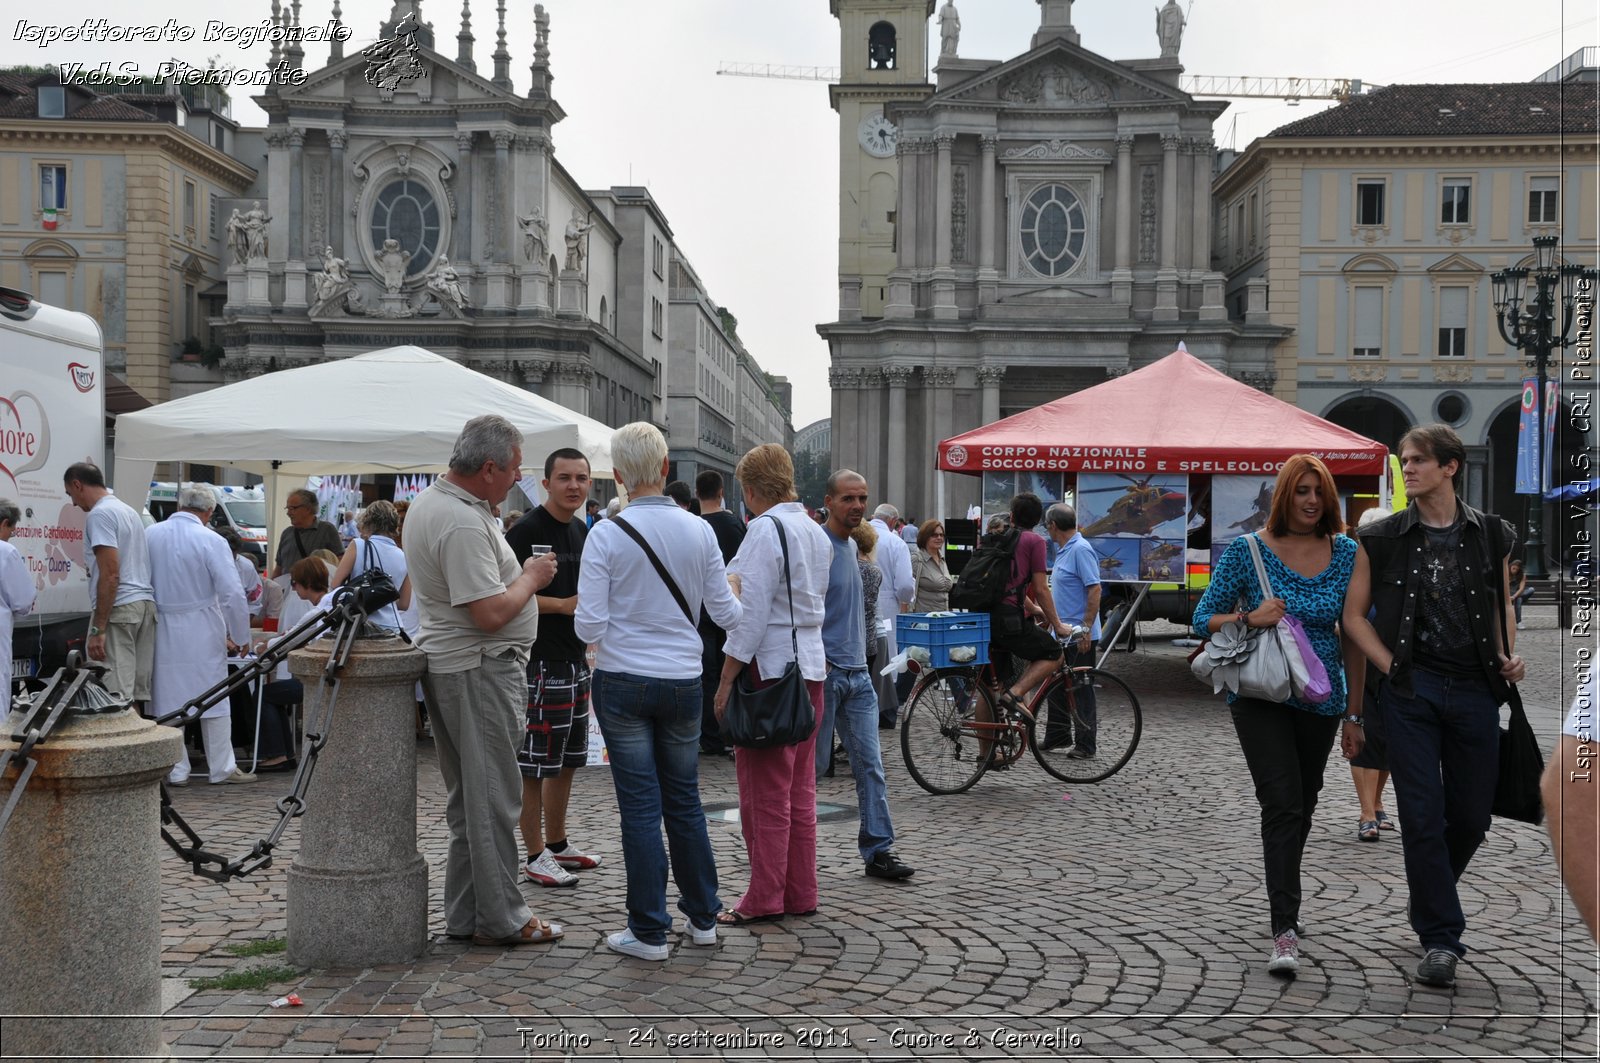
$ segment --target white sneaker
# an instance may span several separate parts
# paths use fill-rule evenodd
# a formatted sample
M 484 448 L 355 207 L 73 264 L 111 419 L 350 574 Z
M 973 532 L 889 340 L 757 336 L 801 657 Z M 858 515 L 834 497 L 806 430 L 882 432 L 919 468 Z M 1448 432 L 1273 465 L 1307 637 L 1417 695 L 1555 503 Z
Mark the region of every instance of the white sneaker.
M 571 871 L 596 869 L 603 862 L 601 857 L 583 852 L 569 842 L 564 850 L 559 853 L 552 853 L 555 862 L 563 868 Z
M 578 882 L 577 876 L 567 871 L 558 864 L 549 849 L 544 849 L 537 858 L 528 860 L 525 866 L 525 875 L 531 881 L 541 886 L 558 888 L 576 886 Z
M 630 929 L 607 935 L 606 944 L 612 951 L 644 960 L 655 961 L 666 961 L 670 954 L 670 946 L 666 944 L 652 945 L 638 940 Z
M 697 946 L 710 947 L 717 945 L 717 928 L 716 924 L 704 929 L 696 927 L 691 923 L 686 923 L 686 932 L 690 935 L 692 943 Z
M 1269 973 L 1290 978 L 1295 977 L 1298 967 L 1298 939 L 1295 931 L 1291 929 L 1277 935 L 1274 940 L 1273 951 L 1267 966 Z

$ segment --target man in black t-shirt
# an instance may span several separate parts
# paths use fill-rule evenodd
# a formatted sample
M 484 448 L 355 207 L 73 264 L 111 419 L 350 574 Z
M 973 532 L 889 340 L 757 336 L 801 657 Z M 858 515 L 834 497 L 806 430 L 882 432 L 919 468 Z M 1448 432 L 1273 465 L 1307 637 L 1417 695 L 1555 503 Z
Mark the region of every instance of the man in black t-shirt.
M 580 560 L 587 529 L 579 514 L 591 490 L 588 458 L 575 449 L 563 448 L 547 456 L 544 468 L 545 501 L 525 514 L 505 535 L 519 563 L 531 556 L 535 545 L 556 553 L 557 575 L 537 597 L 540 623 L 527 668 L 528 693 L 525 737 L 517 755 L 523 778 L 523 807 L 520 824 L 528 852 L 525 873 L 532 882 L 545 887 L 574 887 L 578 880 L 572 871 L 596 868 L 602 859 L 582 851 L 567 840 L 566 815 L 575 771 L 587 761 L 590 708 L 590 674 L 586 659 L 587 647 L 574 633 Z
M 1359 529 L 1360 546 L 1345 599 L 1341 627 L 1355 649 L 1346 653 L 1346 670 L 1357 675 L 1363 655 L 1380 676 L 1374 704 L 1402 817 L 1402 840 L 1410 899 L 1409 919 L 1425 954 L 1415 976 L 1423 985 L 1453 987 L 1467 923 L 1457 886 L 1489 826 L 1499 764 L 1500 706 L 1511 698 L 1511 685 L 1523 679 L 1526 665 L 1516 652 L 1507 562 L 1515 544 L 1515 530 L 1499 518 L 1468 507 L 1455 493 L 1466 463 L 1466 449 L 1454 430 L 1439 424 L 1413 428 L 1401 438 L 1398 451 L 1410 503 L 1406 509 Z M 1359 752 L 1366 722 L 1354 698 L 1344 719 L 1344 747 Z
M 715 694 L 720 681 L 726 633 L 714 623 L 702 608 L 699 627 L 703 648 L 703 717 L 701 743 L 701 752 L 717 755 L 729 752 L 721 738 L 714 711 Z M 725 565 L 730 562 L 742 544 L 746 531 L 743 521 L 724 508 L 724 480 L 719 472 L 708 469 L 697 475 L 694 489 L 700 504 L 700 514 L 712 527 Z

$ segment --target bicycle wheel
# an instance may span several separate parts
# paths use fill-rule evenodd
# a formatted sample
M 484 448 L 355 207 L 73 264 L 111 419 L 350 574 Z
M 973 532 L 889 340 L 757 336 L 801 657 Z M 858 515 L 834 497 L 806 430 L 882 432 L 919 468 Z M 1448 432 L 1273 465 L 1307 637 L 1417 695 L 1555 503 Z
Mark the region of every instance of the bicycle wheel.
M 965 792 L 983 775 L 993 748 L 992 740 L 981 743 L 974 717 L 981 714 L 993 721 L 995 713 L 990 695 L 971 672 L 940 670 L 927 674 L 915 685 L 900 725 L 900 743 L 905 764 L 913 779 L 930 794 L 945 795 Z
M 1121 769 L 1133 755 L 1141 733 L 1141 712 L 1136 698 L 1124 682 L 1110 673 L 1091 668 L 1077 668 L 1050 678 L 1030 731 L 1030 744 L 1039 763 L 1048 773 L 1066 782 L 1093 783 L 1107 778 Z

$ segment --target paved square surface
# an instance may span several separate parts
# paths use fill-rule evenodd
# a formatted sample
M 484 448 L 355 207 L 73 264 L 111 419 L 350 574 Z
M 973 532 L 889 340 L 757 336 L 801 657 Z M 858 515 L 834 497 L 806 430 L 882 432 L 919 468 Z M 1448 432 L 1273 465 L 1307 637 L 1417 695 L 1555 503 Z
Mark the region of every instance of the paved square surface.
M 420 744 L 419 838 L 431 872 L 431 943 L 415 964 L 363 970 L 313 970 L 263 992 L 190 992 L 187 979 L 283 962 L 281 956 L 238 960 L 223 947 L 285 935 L 285 873 L 298 844 L 292 828 L 273 868 L 227 886 L 196 878 L 172 856 L 164 858 L 164 974 L 170 979 L 166 1037 L 180 1057 L 278 1058 L 313 1055 L 397 1058 L 1109 1058 L 1596 1058 L 1596 953 L 1556 879 L 1544 829 L 1497 820 L 1462 885 L 1470 949 L 1453 992 L 1414 984 L 1418 950 L 1407 925 L 1400 839 L 1358 843 L 1356 801 L 1343 760 L 1332 757 L 1304 869 L 1306 937 L 1299 979 L 1285 983 L 1264 972 L 1270 946 L 1255 802 L 1226 710 L 1188 675 L 1181 653 L 1159 638 L 1109 664 L 1133 685 L 1144 706 L 1144 739 L 1128 768 L 1099 786 L 1064 787 L 1028 760 L 956 797 L 931 797 L 911 782 L 891 741 L 885 757 L 900 855 L 918 870 L 905 884 L 864 878 L 850 815 L 819 826 L 821 909 L 815 917 L 728 931 L 713 950 L 679 944 L 665 964 L 622 958 L 604 949 L 603 936 L 624 926 L 624 879 L 608 769 L 581 771 L 572 800 L 571 839 L 607 860 L 572 890 L 525 889 L 536 915 L 564 923 L 568 935 L 554 946 L 501 950 L 446 940 L 438 915 L 444 841 L 442 789 L 430 742 Z M 214 850 L 234 855 L 265 830 L 285 778 L 249 787 L 190 787 L 174 799 Z M 1532 678 L 1524 686 L 1535 726 L 1549 749 L 1572 690 L 1571 645 L 1545 616 L 1521 635 Z M 736 822 L 710 823 L 725 905 L 740 897 L 748 870 Z M 707 805 L 737 800 L 732 761 L 702 759 L 702 794 Z M 844 774 L 820 784 L 819 801 L 852 807 L 852 781 Z M 275 1011 L 268 1002 L 293 990 L 305 1005 Z

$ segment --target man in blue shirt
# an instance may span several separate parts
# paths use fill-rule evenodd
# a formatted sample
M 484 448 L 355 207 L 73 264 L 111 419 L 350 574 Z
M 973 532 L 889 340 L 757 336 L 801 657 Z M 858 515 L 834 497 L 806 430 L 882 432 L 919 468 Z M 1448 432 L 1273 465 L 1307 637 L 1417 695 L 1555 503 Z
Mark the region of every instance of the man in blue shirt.
M 1051 578 L 1051 589 L 1057 615 L 1062 623 L 1081 627 L 1082 633 L 1067 646 L 1068 666 L 1080 663 L 1093 664 L 1096 645 L 1101 633 L 1099 614 L 1101 595 L 1099 555 L 1078 530 L 1076 511 L 1068 504 L 1058 503 L 1050 507 L 1046 519 L 1050 540 L 1056 549 Z M 1075 745 L 1066 755 L 1075 759 L 1093 758 L 1096 750 L 1093 727 L 1097 724 L 1093 688 L 1086 686 L 1077 691 L 1075 702 L 1080 725 Z M 1046 749 L 1073 743 L 1070 720 L 1052 704 L 1043 744 Z
M 868 489 L 865 479 L 851 470 L 834 471 L 827 482 L 825 500 L 828 518 L 824 527 L 833 549 L 821 631 L 828 669 L 824 685 L 824 710 L 817 737 L 816 770 L 819 777 L 825 772 L 832 747 L 832 734 L 836 725 L 848 754 L 860 808 L 859 848 L 868 876 L 890 880 L 903 880 L 915 872 L 899 861 L 892 851 L 894 832 L 888 805 L 878 732 L 878 700 L 866 663 L 868 634 L 865 629 L 865 606 L 856 545 L 849 535 L 864 518 Z

